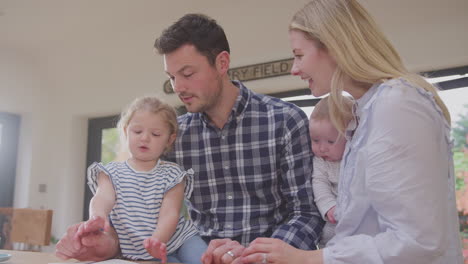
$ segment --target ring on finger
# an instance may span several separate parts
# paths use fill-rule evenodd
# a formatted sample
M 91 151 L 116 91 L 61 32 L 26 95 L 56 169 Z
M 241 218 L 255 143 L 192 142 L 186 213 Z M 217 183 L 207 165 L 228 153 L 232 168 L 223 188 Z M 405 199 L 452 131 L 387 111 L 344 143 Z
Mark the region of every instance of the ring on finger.
M 224 254 L 227 254 L 233 258 L 234 260 L 235 256 L 234 253 L 232 251 L 228 251 Z
M 260 263 L 265 264 L 267 263 L 267 253 L 263 253 L 262 256 L 262 262 Z

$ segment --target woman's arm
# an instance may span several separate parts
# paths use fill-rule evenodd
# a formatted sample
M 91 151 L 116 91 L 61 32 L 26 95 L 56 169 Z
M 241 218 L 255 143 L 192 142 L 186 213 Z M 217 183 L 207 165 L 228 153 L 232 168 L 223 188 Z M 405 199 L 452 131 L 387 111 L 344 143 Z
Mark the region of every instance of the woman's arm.
M 284 264 L 296 263 L 307 264 L 323 264 L 322 250 L 304 250 L 298 249 L 288 244 L 281 240 L 272 238 L 256 238 L 243 252 L 241 258 L 237 258 L 232 264 L 255 263 Z

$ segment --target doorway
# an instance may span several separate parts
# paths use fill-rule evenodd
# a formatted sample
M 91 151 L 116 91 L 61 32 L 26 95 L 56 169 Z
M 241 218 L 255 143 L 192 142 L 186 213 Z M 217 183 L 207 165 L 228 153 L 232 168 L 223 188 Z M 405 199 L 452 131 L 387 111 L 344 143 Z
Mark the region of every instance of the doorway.
M 15 185 L 16 171 L 17 155 L 19 131 L 20 119 L 20 115 L 2 112 L 0 114 L 0 207 L 13 207 L 13 202 Z

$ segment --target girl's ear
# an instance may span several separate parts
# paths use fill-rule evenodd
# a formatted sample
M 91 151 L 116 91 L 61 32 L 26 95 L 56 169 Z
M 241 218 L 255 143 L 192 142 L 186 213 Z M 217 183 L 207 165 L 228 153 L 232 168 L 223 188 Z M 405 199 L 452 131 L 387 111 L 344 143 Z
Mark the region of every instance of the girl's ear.
M 226 74 L 229 69 L 230 61 L 230 54 L 226 51 L 221 51 L 217 56 L 215 62 L 216 68 L 220 74 Z
M 164 154 L 167 154 L 168 152 L 173 150 L 172 148 L 177 136 L 175 133 L 173 134 L 171 134 L 164 150 Z
M 169 139 L 168 144 L 169 147 L 172 146 L 176 139 L 177 135 L 174 133 L 175 134 L 171 134 Z
M 127 133 L 128 126 L 124 126 L 123 129 L 123 134 L 126 140 L 127 137 L 128 139 L 128 131 Z

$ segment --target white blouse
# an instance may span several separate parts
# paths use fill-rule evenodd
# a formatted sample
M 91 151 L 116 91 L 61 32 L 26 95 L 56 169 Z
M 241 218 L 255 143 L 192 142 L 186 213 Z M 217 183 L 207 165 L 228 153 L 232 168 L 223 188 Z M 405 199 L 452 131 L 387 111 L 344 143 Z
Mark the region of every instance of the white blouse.
M 401 79 L 394 79 L 373 86 L 364 96 L 357 101 L 356 114 L 359 120 L 357 128 L 347 144 L 341 165 L 340 180 L 336 212 L 338 223 L 335 236 L 323 251 L 324 263 L 329 264 L 353 263 L 438 264 L 454 264 L 463 263 L 455 198 L 453 165 L 450 134 L 450 127 L 433 98 L 432 94 Z M 354 128 L 351 123 L 348 129 Z

